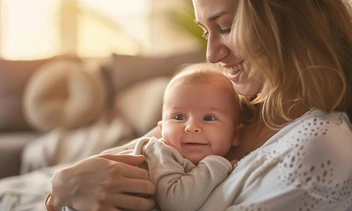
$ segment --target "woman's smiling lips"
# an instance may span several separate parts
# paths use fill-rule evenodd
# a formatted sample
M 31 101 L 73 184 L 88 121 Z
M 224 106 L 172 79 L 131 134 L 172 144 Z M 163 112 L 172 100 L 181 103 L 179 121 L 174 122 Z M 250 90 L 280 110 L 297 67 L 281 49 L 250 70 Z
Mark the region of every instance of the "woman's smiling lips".
M 235 75 L 241 71 L 245 69 L 244 64 L 245 63 L 244 60 L 241 61 L 233 65 L 225 64 L 222 66 L 225 67 L 227 69 L 227 73 L 230 75 Z
M 231 81 L 235 82 L 239 80 L 239 76 L 242 71 L 245 70 L 245 61 L 243 60 L 239 62 L 234 65 L 223 65 L 227 70 L 228 77 Z

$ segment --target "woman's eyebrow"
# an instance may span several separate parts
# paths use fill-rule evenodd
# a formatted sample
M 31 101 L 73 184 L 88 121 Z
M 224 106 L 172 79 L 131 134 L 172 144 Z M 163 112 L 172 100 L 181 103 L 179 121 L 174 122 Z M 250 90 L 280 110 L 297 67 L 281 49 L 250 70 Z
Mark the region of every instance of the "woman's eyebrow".
M 207 19 L 209 22 L 213 22 L 214 21 L 220 17 L 226 14 L 229 14 L 229 12 L 225 11 L 221 11 L 216 14 L 212 16 Z M 202 24 L 200 23 L 196 20 L 194 20 L 196 24 L 197 23 L 198 25 Z
M 210 22 L 214 21 L 220 17 L 224 15 L 230 13 L 225 11 L 220 11 L 220 12 L 208 18 L 209 23 Z

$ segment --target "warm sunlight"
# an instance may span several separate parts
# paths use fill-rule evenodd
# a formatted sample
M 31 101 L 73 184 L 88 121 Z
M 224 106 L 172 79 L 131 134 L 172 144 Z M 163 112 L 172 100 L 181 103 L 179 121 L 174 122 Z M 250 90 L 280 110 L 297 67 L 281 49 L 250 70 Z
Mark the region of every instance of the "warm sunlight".
M 116 1 L 108 0 L 79 0 L 77 3 L 78 8 L 81 13 L 78 17 L 78 30 L 77 35 L 78 39 L 77 48 L 79 55 L 90 56 L 107 56 L 112 53 L 119 53 L 133 55 L 140 54 L 143 48 L 143 44 L 148 43 L 148 26 L 149 0 L 120 0 Z
M 72 52 L 82 56 L 107 56 L 112 53 L 139 54 L 143 47 L 141 43 L 147 43 L 148 37 L 147 30 L 148 26 L 147 22 L 148 6 L 149 1 L 131 0 L 77 0 L 77 9 L 68 8 L 62 9 L 61 4 L 62 0 L 0 0 L 1 7 L 1 36 L 1 57 L 13 59 L 31 59 L 48 57 L 62 53 L 72 53 L 67 51 L 67 49 L 77 49 Z M 67 19 L 60 17 L 64 13 L 74 18 L 77 24 L 67 23 L 62 24 L 62 21 Z M 62 36 L 62 32 L 71 34 L 68 36 Z M 72 11 L 78 12 L 72 15 Z
M 14 59 L 28 59 L 40 57 L 44 57 L 58 53 L 60 47 L 58 21 L 57 14 L 59 6 L 59 0 L 33 0 L 29 1 L 17 0 L 2 0 L 2 10 L 0 14 L 2 14 L 1 23 L 2 28 L 1 33 L 2 40 L 1 44 L 2 48 L 2 56 Z
M 194 46 L 194 40 L 180 30 L 179 26 L 175 26 L 171 21 L 169 11 L 178 7 L 182 4 L 181 0 L 62 0 L 0 0 L 0 58 L 25 60 L 45 58 L 65 53 L 74 54 L 84 57 L 106 57 L 113 53 L 129 55 L 154 54 L 183 51 Z

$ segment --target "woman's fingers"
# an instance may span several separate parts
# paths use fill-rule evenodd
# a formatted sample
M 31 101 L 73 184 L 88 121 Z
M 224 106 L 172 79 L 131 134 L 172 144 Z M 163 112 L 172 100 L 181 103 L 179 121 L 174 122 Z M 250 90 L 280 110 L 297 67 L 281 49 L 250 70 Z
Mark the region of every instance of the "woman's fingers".
M 101 155 L 88 158 L 74 165 L 60 171 L 53 180 L 53 193 L 52 197 L 55 208 L 59 209 L 65 205 L 70 206 L 76 210 L 118 210 L 119 208 L 133 210 L 149 210 L 155 206 L 155 202 L 153 198 L 147 198 L 155 193 L 155 186 L 149 180 L 148 172 L 136 166 L 142 164 L 144 160 L 144 156 L 112 155 Z
M 149 181 L 150 180 L 140 179 L 122 178 L 119 180 L 115 180 L 112 184 L 108 186 L 107 190 L 108 192 L 119 193 L 130 193 L 134 194 L 139 193 L 141 194 L 152 195 L 154 194 L 156 189 L 155 188 L 154 184 Z
M 109 194 L 105 200 L 101 200 L 96 203 L 92 203 L 92 201 L 85 198 L 84 200 L 78 200 L 74 201 L 73 205 L 76 211 L 101 211 L 99 210 L 106 211 L 132 210 L 139 211 L 149 210 L 153 209 L 156 205 L 154 198 L 150 197 L 145 197 L 141 195 L 135 195 L 116 193 L 114 194 Z M 112 201 L 114 203 L 108 203 Z M 73 209 L 67 209 L 70 211 Z
M 144 156 L 142 155 L 120 155 L 108 154 L 105 154 L 97 156 L 100 157 L 115 161 L 124 163 L 130 165 L 134 166 L 138 166 L 142 164 L 144 160 Z
M 99 190 L 99 186 L 95 187 L 90 187 L 93 188 L 85 191 L 81 191 L 77 194 L 73 195 L 74 199 L 71 206 L 76 210 L 82 210 L 86 211 L 93 210 L 122 210 L 150 210 L 155 207 L 156 203 L 152 195 L 147 193 L 143 194 L 143 190 L 139 189 L 139 184 L 144 182 L 136 180 L 132 182 L 136 182 L 136 186 L 126 186 L 126 190 L 129 192 L 123 192 L 117 191 L 113 188 L 110 190 Z M 121 185 L 121 183 L 116 183 L 116 185 Z M 121 186 L 116 187 L 121 190 Z M 127 183 L 131 183 L 131 181 L 127 181 Z M 153 187 L 154 191 L 156 189 Z
M 127 164 L 121 163 L 115 163 L 113 168 L 115 176 L 116 176 L 120 175 L 128 178 L 143 179 L 148 180 L 149 178 L 148 172 L 144 169 L 133 166 Z
M 98 157 L 104 158 L 116 162 L 114 168 L 116 173 L 118 174 L 122 174 L 126 177 L 130 178 L 145 179 L 149 179 L 148 173 L 146 170 L 139 168 L 134 168 L 142 164 L 144 160 L 144 156 L 142 155 L 121 155 L 105 154 L 103 155 L 99 155 Z
M 150 210 L 156 206 L 156 203 L 153 197 L 149 197 L 141 195 L 137 195 L 119 194 L 113 194 L 115 195 L 111 195 L 111 200 L 115 202 L 115 206 L 124 210 L 126 209 L 131 210 Z
M 61 207 L 63 208 L 58 210 L 63 211 L 82 211 L 80 210 L 85 211 L 101 211 L 99 210 L 104 211 L 122 211 L 122 210 L 116 207 L 110 206 L 102 206 L 97 208 L 89 207 L 83 207 L 83 209 L 79 210 L 73 209 L 67 206 L 63 206 L 65 207 Z

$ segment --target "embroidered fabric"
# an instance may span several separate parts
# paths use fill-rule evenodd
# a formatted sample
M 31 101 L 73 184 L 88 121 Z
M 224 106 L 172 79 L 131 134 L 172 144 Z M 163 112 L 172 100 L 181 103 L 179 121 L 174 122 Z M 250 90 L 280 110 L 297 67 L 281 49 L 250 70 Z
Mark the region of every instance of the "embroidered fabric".
M 338 211 L 352 211 L 352 126 L 346 114 L 339 112 L 335 112 L 328 114 L 319 110 L 312 110 L 285 127 L 271 138 L 262 146 L 238 162 L 237 167 L 227 179 L 214 190 L 200 210 L 234 210 L 238 211 L 245 210 L 274 210 L 297 211 L 301 210 Z

